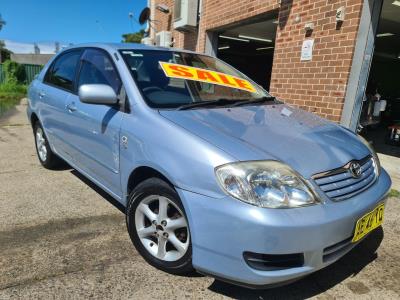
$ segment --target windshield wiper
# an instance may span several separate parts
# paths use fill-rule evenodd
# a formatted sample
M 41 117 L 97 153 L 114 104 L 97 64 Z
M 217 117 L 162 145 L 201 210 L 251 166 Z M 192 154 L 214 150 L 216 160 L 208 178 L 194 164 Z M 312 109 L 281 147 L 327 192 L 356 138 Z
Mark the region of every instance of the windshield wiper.
M 249 105 L 266 102 L 267 101 L 271 101 L 275 100 L 275 97 L 269 96 L 263 97 L 252 100 L 233 100 L 225 98 L 221 98 L 217 100 L 203 101 L 195 102 L 182 105 L 176 108 L 176 110 L 185 110 L 198 107 L 215 106 L 220 106 L 227 105 L 230 107 L 234 107 L 244 105 Z
M 249 105 L 261 103 L 269 101 L 274 101 L 276 98 L 272 96 L 266 96 L 264 97 L 258 98 L 253 100 L 243 101 L 238 102 L 233 104 L 232 107 L 235 107 L 245 105 Z
M 214 106 L 227 105 L 237 104 L 237 101 L 231 100 L 224 98 L 222 98 L 217 100 L 203 101 L 195 102 L 187 104 L 182 105 L 176 108 L 176 110 L 185 110 L 198 107 Z

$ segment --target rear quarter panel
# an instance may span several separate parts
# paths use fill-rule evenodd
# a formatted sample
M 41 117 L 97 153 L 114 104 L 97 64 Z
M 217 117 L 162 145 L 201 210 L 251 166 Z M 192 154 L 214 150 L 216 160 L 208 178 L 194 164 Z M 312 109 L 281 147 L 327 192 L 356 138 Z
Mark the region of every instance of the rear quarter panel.
M 27 113 L 29 121 L 31 121 L 31 117 L 33 113 L 35 113 L 39 119 L 40 120 L 41 120 L 40 115 L 40 109 L 38 106 L 40 105 L 39 92 L 40 85 L 42 84 L 45 75 L 49 67 L 54 60 L 58 55 L 55 55 L 54 57 L 50 59 L 40 72 L 31 83 L 28 88 L 28 92 L 27 94 L 28 98 L 28 102 Z

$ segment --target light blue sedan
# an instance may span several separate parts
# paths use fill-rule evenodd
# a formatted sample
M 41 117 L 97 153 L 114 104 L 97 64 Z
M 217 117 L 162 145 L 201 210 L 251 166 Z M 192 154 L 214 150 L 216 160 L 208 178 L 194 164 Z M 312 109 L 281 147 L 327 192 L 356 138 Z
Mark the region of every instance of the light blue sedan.
M 382 223 L 386 196 L 391 184 L 388 174 L 380 166 L 378 158 L 367 142 L 349 130 L 312 114 L 282 103 L 240 72 L 216 58 L 192 52 L 133 44 L 86 44 L 67 48 L 47 64 L 30 86 L 28 116 L 33 127 L 38 157 L 44 168 L 55 168 L 61 161 L 65 161 L 111 195 L 125 207 L 127 227 L 133 243 L 139 253 L 152 265 L 169 273 L 180 274 L 196 271 L 237 284 L 256 288 L 287 283 L 325 267 L 339 259 Z

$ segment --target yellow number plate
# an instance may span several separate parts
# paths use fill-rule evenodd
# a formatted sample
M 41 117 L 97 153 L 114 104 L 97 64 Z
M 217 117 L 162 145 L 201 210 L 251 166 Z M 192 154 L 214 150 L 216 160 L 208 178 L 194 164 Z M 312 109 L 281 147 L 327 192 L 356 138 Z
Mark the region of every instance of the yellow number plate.
M 352 242 L 356 242 L 358 241 L 370 232 L 378 227 L 382 224 L 383 220 L 384 208 L 384 204 L 381 204 L 378 206 L 372 211 L 366 214 L 357 221 L 354 234 L 352 241 Z

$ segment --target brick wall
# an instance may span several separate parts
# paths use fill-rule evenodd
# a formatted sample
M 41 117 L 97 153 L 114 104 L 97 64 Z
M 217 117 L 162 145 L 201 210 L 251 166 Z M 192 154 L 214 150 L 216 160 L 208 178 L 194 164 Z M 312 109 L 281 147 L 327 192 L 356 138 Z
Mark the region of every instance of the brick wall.
M 271 84 L 270 90 L 272 94 L 281 98 L 287 102 L 318 114 L 334 121 L 340 121 L 355 45 L 362 5 L 362 0 L 319 0 L 315 1 L 309 0 L 295 0 L 293 1 L 282 1 L 279 16 L 279 24 L 277 33 Z M 312 61 L 300 62 L 300 56 L 302 43 L 305 38 L 315 38 Z M 342 6 L 346 6 L 346 17 L 341 27 L 336 25 L 335 17 L 336 9 Z M 305 36 L 304 25 L 309 22 L 314 22 L 315 28 L 309 37 Z M 295 17 L 300 17 L 299 22 Z
M 158 31 L 164 30 L 173 31 L 174 42 L 174 47 L 203 52 L 205 48 L 205 34 L 207 30 L 212 30 L 216 28 L 271 11 L 279 8 L 278 0 L 203 0 L 201 17 L 198 31 L 184 33 L 173 30 L 173 14 L 174 0 L 152 0 L 155 9 L 157 4 L 166 4 L 170 9 L 171 13 L 167 14 L 162 13 L 154 9 L 154 19 L 158 21 L 152 26 Z
M 279 23 L 277 33 L 270 91 L 274 95 L 289 103 L 338 122 L 342 112 L 347 84 L 349 77 L 363 1 L 358 0 L 218 0 L 204 0 L 198 32 L 190 33 L 181 33 L 174 31 L 175 47 L 183 48 L 202 52 L 205 50 L 206 32 L 278 9 L 279 9 Z M 313 60 L 305 62 L 299 61 L 303 39 L 314 38 Z M 335 19 L 336 9 L 343 5 L 346 9 L 346 18 L 341 26 L 337 26 Z M 160 18 L 164 30 L 172 30 L 172 16 L 161 16 L 158 11 L 156 18 Z M 312 33 L 306 36 L 304 29 L 305 23 L 313 22 L 315 27 Z M 158 3 L 164 3 L 173 9 L 173 0 L 152 0 Z
M 195 51 L 196 49 L 198 35 L 197 31 L 191 32 L 180 32 L 174 31 L 173 35 L 175 43 L 174 42 L 174 47 L 190 50 Z
M 252 17 L 271 11 L 275 9 L 279 8 L 278 0 L 203 0 L 203 4 L 199 28 L 199 40 L 197 46 L 197 51 L 203 52 L 205 48 L 205 43 L 206 39 L 205 36 L 206 31 L 211 30 Z
M 154 9 L 153 10 L 154 15 L 153 17 L 155 21 L 152 25 L 154 29 L 158 32 L 164 30 L 173 32 L 174 47 L 179 48 L 190 50 L 195 50 L 197 43 L 197 31 L 191 32 L 180 32 L 173 30 L 173 14 L 174 0 L 153 0 Z M 163 4 L 169 7 L 170 13 L 166 14 L 159 11 L 154 8 L 159 4 Z M 155 38 L 155 31 L 151 29 L 152 37 Z

